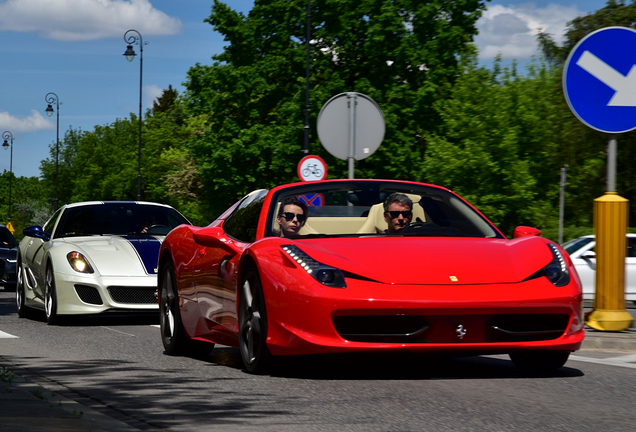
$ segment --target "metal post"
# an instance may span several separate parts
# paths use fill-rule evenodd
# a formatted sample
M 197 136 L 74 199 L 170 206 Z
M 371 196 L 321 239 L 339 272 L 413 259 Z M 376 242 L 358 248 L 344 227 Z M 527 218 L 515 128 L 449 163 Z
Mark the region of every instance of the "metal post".
M 349 116 L 349 141 L 348 164 L 348 171 L 349 169 L 348 178 L 350 179 L 354 179 L 354 168 L 355 146 L 355 126 L 356 128 L 355 119 L 356 119 L 355 112 L 357 101 L 357 93 L 353 92 L 346 93 L 348 98 Z
M 49 117 L 52 115 L 53 108 L 52 110 L 51 104 L 55 102 L 56 104 L 57 127 L 56 128 L 56 182 L 55 205 L 55 212 L 59 207 L 59 201 L 58 197 L 59 193 L 59 104 L 59 97 L 54 93 L 50 92 L 45 96 L 45 100 L 48 104 L 47 108 L 45 111 Z
M 124 34 L 124 40 L 128 44 L 128 49 L 125 55 L 129 61 L 133 61 L 131 57 L 135 55 L 130 44 L 138 43 L 140 48 L 140 57 L 139 102 L 138 137 L 138 164 L 137 199 L 139 202 L 141 199 L 141 159 L 142 137 L 142 88 L 143 66 L 143 42 L 142 35 L 137 30 L 131 29 Z M 129 35 L 130 31 L 136 33 L 137 35 L 133 34 Z
M 558 242 L 561 246 L 563 243 L 563 232 L 564 210 L 564 198 L 566 182 L 567 164 L 565 164 L 561 169 L 560 195 L 559 218 L 559 227 Z
M 616 165 L 617 143 L 616 136 L 615 134 L 611 134 L 609 139 L 607 151 L 607 192 L 616 192 Z
M 305 114 L 304 137 L 304 147 L 303 151 L 305 155 L 309 155 L 309 114 L 310 108 L 309 99 L 310 77 L 310 50 L 311 28 L 311 1 L 309 0 L 307 2 L 307 27 L 306 50 L 306 107 Z
M 12 179 L 13 175 L 12 168 L 12 161 L 13 147 L 14 137 L 10 131 L 5 131 L 2 136 L 5 140 L 2 146 L 6 148 L 8 144 L 7 140 L 10 140 L 10 165 L 9 188 L 9 201 L 8 222 L 12 221 L 11 220 L 11 210 L 12 196 L 11 198 L 12 190 Z

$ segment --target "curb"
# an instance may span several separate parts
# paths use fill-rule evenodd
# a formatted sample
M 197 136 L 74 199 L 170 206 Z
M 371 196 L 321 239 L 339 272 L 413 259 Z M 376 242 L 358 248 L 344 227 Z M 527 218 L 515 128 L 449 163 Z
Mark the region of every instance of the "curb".
M 607 332 L 595 330 L 586 327 L 586 333 L 581 349 L 609 349 L 636 350 L 636 329 L 631 328 L 621 332 Z

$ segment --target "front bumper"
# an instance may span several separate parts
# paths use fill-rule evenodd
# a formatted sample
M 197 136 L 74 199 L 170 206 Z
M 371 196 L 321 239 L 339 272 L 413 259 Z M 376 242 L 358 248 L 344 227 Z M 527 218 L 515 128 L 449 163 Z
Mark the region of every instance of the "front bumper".
M 152 275 L 136 277 L 86 277 L 56 273 L 55 278 L 55 284 L 57 299 L 57 313 L 61 315 L 90 314 L 96 314 L 104 312 L 145 312 L 158 311 L 157 288 L 157 275 Z M 30 291 L 27 284 L 27 297 L 29 306 L 43 307 L 43 299 L 37 298 Z
M 348 280 L 346 289 L 329 288 L 316 283 L 306 290 L 284 288 L 275 284 L 264 286 L 268 319 L 268 346 L 274 355 L 285 355 L 327 353 L 350 351 L 462 351 L 474 353 L 505 353 L 526 349 L 542 349 L 574 351 L 580 349 L 584 336 L 582 301 L 579 288 L 574 283 L 558 289 L 542 278 L 517 284 L 432 286 L 428 285 L 388 285 L 366 281 Z

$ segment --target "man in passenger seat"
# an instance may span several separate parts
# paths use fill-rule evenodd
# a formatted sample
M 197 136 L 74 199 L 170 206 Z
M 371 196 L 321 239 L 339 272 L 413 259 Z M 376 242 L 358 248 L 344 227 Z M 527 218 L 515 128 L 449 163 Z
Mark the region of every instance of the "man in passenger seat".
M 397 233 L 410 224 L 413 217 L 413 202 L 407 195 L 397 192 L 390 195 L 387 198 L 384 203 L 384 218 L 388 225 L 388 229 L 384 232 L 389 233 Z

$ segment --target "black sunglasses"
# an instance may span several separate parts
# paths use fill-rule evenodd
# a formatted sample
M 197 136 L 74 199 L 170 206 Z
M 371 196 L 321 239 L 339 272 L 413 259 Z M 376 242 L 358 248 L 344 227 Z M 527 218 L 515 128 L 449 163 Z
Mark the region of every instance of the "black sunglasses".
M 295 217 L 296 217 L 299 223 L 303 223 L 304 222 L 306 218 L 304 214 L 298 214 L 291 212 L 284 212 L 280 215 L 288 222 L 292 221 Z
M 394 219 L 398 218 L 400 214 L 406 219 L 408 219 L 412 218 L 412 211 L 389 211 L 385 212 L 388 213 L 392 219 Z

